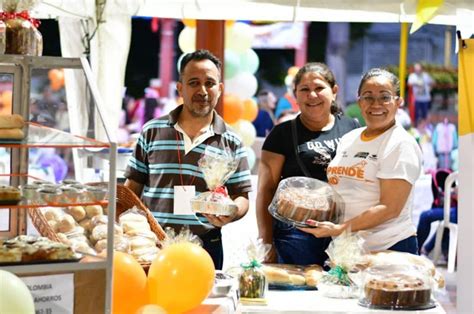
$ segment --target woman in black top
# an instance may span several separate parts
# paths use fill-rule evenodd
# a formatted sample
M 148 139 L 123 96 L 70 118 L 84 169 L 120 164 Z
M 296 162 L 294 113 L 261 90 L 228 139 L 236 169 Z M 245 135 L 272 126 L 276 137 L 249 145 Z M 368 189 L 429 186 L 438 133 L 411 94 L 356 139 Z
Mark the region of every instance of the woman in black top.
M 333 73 L 324 63 L 308 63 L 299 70 L 294 79 L 294 93 L 301 112 L 295 119 L 275 126 L 266 139 L 263 146 L 258 175 L 258 189 L 256 206 L 259 235 L 265 243 L 272 244 L 272 251 L 267 257 L 267 262 L 273 262 L 302 265 L 315 264 L 323 265 L 327 257 L 325 251 L 331 238 L 317 238 L 301 231 L 288 224 L 273 219 L 268 211 L 268 207 L 281 180 L 293 176 L 308 176 L 327 182 L 326 171 L 327 166 L 335 154 L 340 138 L 346 133 L 359 126 L 355 120 L 341 116 L 335 102 L 338 89 Z M 299 166 L 295 150 L 298 151 L 298 157 L 303 165 Z M 294 144 L 296 138 L 296 150 Z

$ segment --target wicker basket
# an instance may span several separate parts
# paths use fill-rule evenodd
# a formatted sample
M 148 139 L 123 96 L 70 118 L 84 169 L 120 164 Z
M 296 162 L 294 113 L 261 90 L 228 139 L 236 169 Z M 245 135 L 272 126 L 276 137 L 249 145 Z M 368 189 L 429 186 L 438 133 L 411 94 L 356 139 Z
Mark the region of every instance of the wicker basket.
M 116 195 L 117 193 L 116 212 L 116 217 L 119 217 L 122 213 L 135 206 L 146 214 L 147 219 L 152 231 L 156 234 L 159 240 L 162 241 L 166 236 L 166 235 L 162 228 L 157 222 L 151 213 L 136 195 L 135 193 L 128 188 L 122 185 L 117 185 Z M 41 210 L 37 208 L 29 208 L 28 212 L 33 224 L 42 236 L 44 236 L 54 241 L 60 242 L 60 240 L 52 228 L 51 228 Z M 140 263 L 144 268 L 148 268 L 150 263 Z M 106 183 L 93 183 L 92 185 L 103 185 Z

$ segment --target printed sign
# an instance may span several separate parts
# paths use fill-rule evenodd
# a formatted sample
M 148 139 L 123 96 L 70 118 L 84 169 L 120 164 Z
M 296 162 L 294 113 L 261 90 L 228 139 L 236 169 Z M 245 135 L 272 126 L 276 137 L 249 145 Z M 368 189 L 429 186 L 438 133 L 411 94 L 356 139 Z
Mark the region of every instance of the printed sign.
M 69 274 L 43 276 L 21 277 L 21 278 L 28 287 L 33 297 L 35 306 L 35 314 L 69 314 L 74 312 L 74 274 Z

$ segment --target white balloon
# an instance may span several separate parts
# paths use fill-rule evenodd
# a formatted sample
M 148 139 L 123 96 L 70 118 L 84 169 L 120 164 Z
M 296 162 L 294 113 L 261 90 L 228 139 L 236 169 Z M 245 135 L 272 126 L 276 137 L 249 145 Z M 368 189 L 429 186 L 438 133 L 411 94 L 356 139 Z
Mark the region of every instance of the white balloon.
M 254 36 L 252 29 L 248 24 L 236 22 L 232 27 L 226 28 L 225 39 L 225 48 L 233 50 L 240 53 L 244 52 L 251 47 Z
M 234 130 L 240 137 L 244 146 L 246 147 L 250 147 L 254 142 L 256 138 L 256 130 L 253 124 L 250 122 L 246 120 L 241 119 L 235 123 L 231 125 Z
M 236 95 L 243 99 L 251 98 L 256 92 L 258 87 L 258 83 L 256 77 L 252 74 L 248 72 L 241 72 L 233 77 L 225 81 L 225 86 L 226 92 Z
M 192 52 L 196 50 L 196 28 L 185 27 L 181 32 L 179 35 L 178 39 L 178 43 L 181 50 L 185 53 L 187 53 Z
M 0 313 L 9 313 L 34 314 L 35 310 L 33 298 L 28 288 L 24 282 L 18 277 L 11 273 L 0 269 Z

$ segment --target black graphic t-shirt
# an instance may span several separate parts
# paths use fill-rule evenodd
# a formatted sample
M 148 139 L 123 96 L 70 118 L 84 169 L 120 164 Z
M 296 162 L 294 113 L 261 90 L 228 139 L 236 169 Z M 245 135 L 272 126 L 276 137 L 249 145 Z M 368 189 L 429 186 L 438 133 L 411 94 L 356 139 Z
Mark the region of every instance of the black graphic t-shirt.
M 312 177 L 323 181 L 327 181 L 326 170 L 329 163 L 335 155 L 340 139 L 343 135 L 359 126 L 357 122 L 353 119 L 339 115 L 335 115 L 336 119 L 334 125 L 330 130 L 324 131 L 312 131 L 306 128 L 300 120 L 300 116 L 296 117 L 296 125 L 299 157 L 302 161 L 310 173 Z M 291 121 L 287 121 L 274 127 L 264 142 L 262 149 L 271 152 L 285 156 L 285 160 L 282 171 L 282 179 L 294 176 L 304 176 L 303 172 L 300 168 L 296 159 L 295 155 L 291 130 Z

